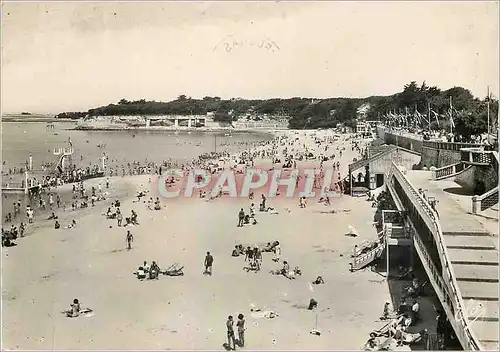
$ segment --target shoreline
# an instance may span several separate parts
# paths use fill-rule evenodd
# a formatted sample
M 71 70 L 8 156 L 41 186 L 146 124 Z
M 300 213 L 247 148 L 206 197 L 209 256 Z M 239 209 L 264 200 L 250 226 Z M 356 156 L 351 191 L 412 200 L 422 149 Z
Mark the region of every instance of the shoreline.
M 162 127 L 101 127 L 79 126 L 74 127 L 67 130 L 95 131 L 128 131 L 133 132 L 148 131 L 171 132 L 227 132 L 231 131 L 237 133 L 256 133 L 260 132 L 265 133 L 274 133 L 284 131 L 295 131 L 290 129 L 280 129 L 262 128 L 258 128 L 238 129 L 230 127 L 225 128 L 223 127 L 216 128 L 210 127 L 184 128 Z

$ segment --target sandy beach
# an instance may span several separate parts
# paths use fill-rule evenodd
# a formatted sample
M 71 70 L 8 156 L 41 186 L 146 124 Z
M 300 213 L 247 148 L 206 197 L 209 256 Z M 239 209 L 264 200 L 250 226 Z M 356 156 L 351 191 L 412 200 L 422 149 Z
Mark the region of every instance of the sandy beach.
M 93 208 L 58 213 L 62 227 L 75 218 L 78 226 L 71 229 L 54 229 L 50 221 L 39 224 L 34 234 L 17 240 L 17 246 L 2 249 L 3 347 L 9 349 L 196 349 L 223 350 L 226 339 L 225 321 L 228 315 L 244 314 L 246 322 L 246 349 L 360 349 L 371 330 L 378 327 L 384 301 L 390 298 L 385 279 L 369 269 L 353 273 L 348 271 L 353 245 L 376 238 L 376 231 L 372 223 L 374 210 L 366 199 L 344 196 L 332 198 L 330 207 L 312 200 L 305 209 L 300 208 L 297 199 L 268 199 L 279 215 L 256 211 L 257 224 L 237 228 L 239 208 L 247 210 L 251 201 L 244 199 L 226 201 L 223 197 L 209 202 L 196 198 L 172 202 L 162 199 L 162 210 L 150 211 L 144 202 L 154 194 L 147 175 L 111 178 L 108 197 Z M 256 273 L 244 271 L 244 256 L 232 257 L 231 252 L 235 245 L 263 245 L 274 240 L 280 241 L 283 252 L 280 258 L 303 271 L 294 281 L 268 272 L 281 268 L 283 264 L 272 262 L 273 253 L 263 253 L 262 270 Z M 159 280 L 139 281 L 133 273 L 142 262 L 155 260 L 162 269 L 176 262 L 184 266 L 184 276 L 172 277 L 160 275 Z M 118 227 L 116 221 L 101 215 L 114 199 L 120 199 L 122 213 L 127 216 L 133 208 L 137 212 L 140 226 Z M 74 298 L 78 298 L 82 306 L 93 309 L 92 314 L 69 318 L 62 314 Z M 301 131 L 295 144 L 297 148 L 305 143 L 312 149 L 314 139 L 305 136 L 313 133 L 317 136 L 328 132 Z M 346 176 L 348 165 L 357 154 L 348 147 L 340 160 L 342 177 Z M 203 262 L 207 250 L 214 256 L 213 276 L 203 275 Z M 250 308 L 275 311 L 279 315 L 272 319 L 253 317 Z M 131 230 L 135 238 L 131 250 L 126 250 L 126 230 Z M 357 229 L 358 237 L 346 237 L 349 224 Z M 311 297 L 319 303 L 315 311 L 306 310 Z M 150 191 L 138 204 L 135 194 L 142 190 Z M 320 274 L 326 282 L 322 285 L 310 285 Z M 103 180 L 97 179 L 85 182 L 87 189 Z M 350 211 L 325 214 L 320 212 L 345 209 Z M 293 141 L 297 132 L 290 131 L 279 134 L 288 134 Z M 315 328 L 321 332 L 320 336 L 309 333 Z M 340 146 L 349 146 L 350 142 L 339 141 Z M 255 193 L 256 205 L 261 194 Z

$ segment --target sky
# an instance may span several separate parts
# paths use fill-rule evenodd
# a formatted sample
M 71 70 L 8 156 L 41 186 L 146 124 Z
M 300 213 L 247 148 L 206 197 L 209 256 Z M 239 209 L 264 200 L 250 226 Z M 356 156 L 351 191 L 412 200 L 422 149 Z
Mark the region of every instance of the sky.
M 402 90 L 404 85 L 413 80 L 446 89 L 459 85 L 470 90 L 476 96 L 485 97 L 488 85 L 494 96 L 499 97 L 499 6 L 497 1 L 387 2 L 172 2 L 2 2 L 2 29 L 1 104 L 2 112 L 58 113 L 64 111 L 85 111 L 93 107 L 115 103 L 122 99 L 168 101 L 182 94 L 195 98 L 209 96 L 253 98 L 290 97 L 361 97 L 393 94 Z

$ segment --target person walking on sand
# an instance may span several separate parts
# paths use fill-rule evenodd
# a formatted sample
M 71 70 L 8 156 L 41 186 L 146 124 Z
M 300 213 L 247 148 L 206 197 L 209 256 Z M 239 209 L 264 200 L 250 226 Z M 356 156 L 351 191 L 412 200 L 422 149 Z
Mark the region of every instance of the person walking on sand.
M 117 226 L 120 227 L 122 226 L 123 215 L 122 215 L 120 210 L 119 207 L 116 211 Z
M 276 244 L 274 248 L 274 253 L 275 255 L 273 260 L 276 262 L 278 262 L 280 261 L 281 253 L 281 247 L 279 241 L 275 241 Z
M 238 333 L 238 339 L 239 345 L 240 347 L 244 347 L 245 343 L 244 337 L 245 327 L 245 323 L 244 316 L 243 314 L 239 314 L 238 317 L 237 325 Z
M 214 259 L 210 252 L 207 252 L 204 263 L 205 267 L 205 270 L 204 274 L 211 275 L 212 275 L 212 267 Z
M 245 215 L 243 208 L 241 208 L 239 212 L 239 220 L 237 228 L 238 227 L 243 227 L 243 226 Z
M 231 350 L 235 350 L 235 338 L 233 324 L 234 326 L 234 321 L 232 316 L 230 314 L 226 323 L 227 331 L 228 348 Z
M 127 232 L 126 238 L 127 246 L 128 251 L 129 250 L 132 249 L 131 243 L 133 242 L 134 238 L 134 237 L 130 231 L 129 229 Z

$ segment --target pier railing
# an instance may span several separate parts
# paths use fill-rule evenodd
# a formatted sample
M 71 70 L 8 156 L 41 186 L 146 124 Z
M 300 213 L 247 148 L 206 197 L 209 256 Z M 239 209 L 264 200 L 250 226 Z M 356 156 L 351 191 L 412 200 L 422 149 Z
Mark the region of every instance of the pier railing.
M 389 174 L 390 178 L 395 177 L 424 220 L 430 230 L 433 234 L 443 267 L 443 273 L 439 274 L 435 268 L 431 273 L 432 276 L 441 276 L 441 279 L 436 278 L 438 286 L 443 285 L 442 293 L 447 295 L 442 297 L 448 306 L 445 307 L 454 318 L 450 317 L 450 321 L 454 320 L 454 330 L 464 349 L 475 351 L 484 350 L 469 325 L 468 317 L 464 315 L 465 307 L 451 264 L 450 258 L 445 244 L 441 227 L 437 215 L 428 203 L 409 181 L 404 175 L 397 165 L 393 163 Z M 432 262 L 419 237 L 415 241 L 426 262 Z M 414 237 L 420 236 L 418 234 Z M 447 284 L 444 283 L 446 279 Z

